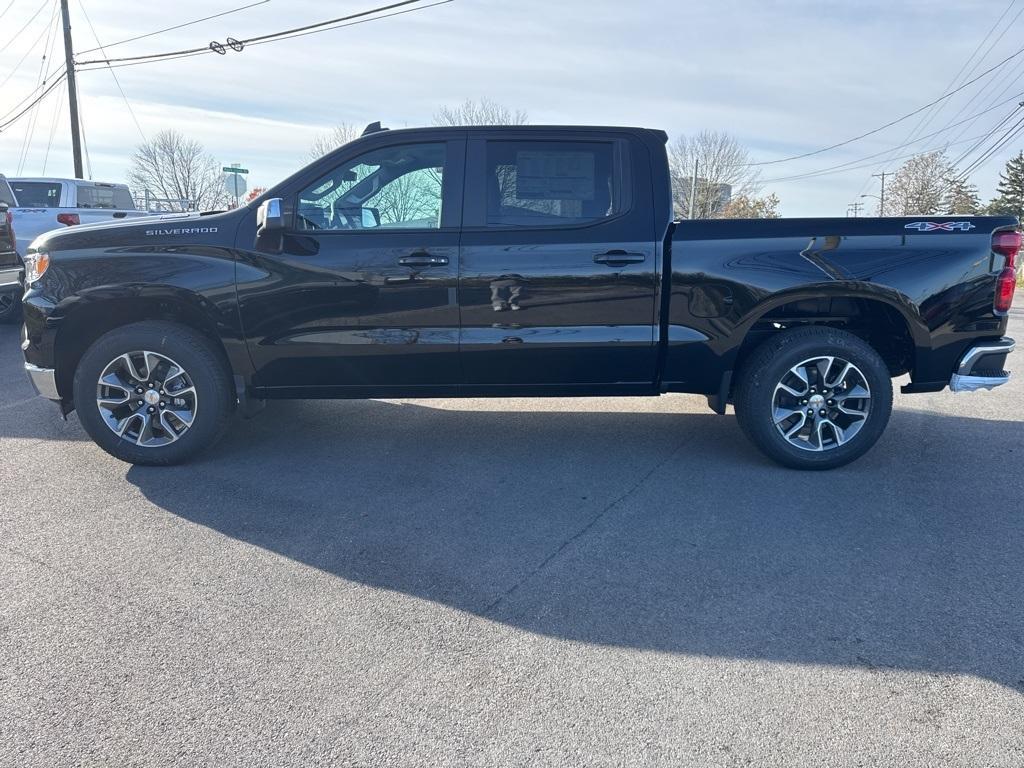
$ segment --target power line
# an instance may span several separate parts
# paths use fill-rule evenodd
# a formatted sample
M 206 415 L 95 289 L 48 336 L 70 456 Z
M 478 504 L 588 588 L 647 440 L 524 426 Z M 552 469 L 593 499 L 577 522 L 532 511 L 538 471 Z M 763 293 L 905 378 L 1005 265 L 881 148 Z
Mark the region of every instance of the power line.
M 955 120 L 974 104 L 993 84 L 1000 82 L 996 79 L 992 79 L 976 92 L 968 101 L 964 103 L 951 119 Z M 1008 24 L 1003 29 L 1002 33 L 993 41 L 985 55 L 987 55 L 993 48 L 1006 34 L 1024 13 L 1024 7 L 1022 7 Z
M 320 31 L 328 31 L 368 23 L 448 4 L 456 0 L 440 0 L 432 3 L 404 10 L 335 25 L 324 29 L 305 32 L 271 40 L 260 41 L 252 45 L 258 45 L 310 34 L 314 34 Z M 166 56 L 162 58 L 106 65 L 113 69 L 140 65 L 204 55 L 212 52 L 211 48 L 205 48 L 183 53 L 178 55 Z M 102 66 L 94 66 L 79 71 L 92 71 L 102 68 Z M 235 40 L 236 43 L 243 42 Z
M 902 116 L 883 125 L 854 137 L 820 149 L 805 153 L 769 161 L 763 161 L 747 164 L 749 166 L 760 166 L 776 164 L 804 158 L 823 153 L 849 144 L 875 134 L 914 116 L 947 99 L 1000 68 L 1008 62 L 1024 53 L 1024 48 L 1021 48 L 981 74 L 965 82 L 953 90 L 946 93 L 934 100 Z
M 761 184 L 776 183 L 801 180 L 808 178 L 812 178 L 868 168 L 875 168 L 876 162 L 870 162 L 859 165 L 854 165 L 847 167 L 837 167 L 788 176 L 761 180 Z M 904 160 L 940 150 L 944 147 L 934 147 L 927 149 L 892 158 L 892 160 Z M 965 144 L 983 138 L 982 136 L 974 136 L 958 143 Z M 952 143 L 944 146 L 954 146 Z
M 0 48 L 0 53 L 3 53 L 15 40 L 19 39 L 21 35 L 39 15 L 49 3 L 50 0 L 45 0 L 19 31 L 6 43 Z
M 1011 120 L 1014 115 L 1024 106 L 1024 101 L 1009 113 L 1003 120 L 998 123 L 973 146 L 967 150 L 951 164 L 955 168 L 957 167 L 990 138 L 994 133 Z
M 179 29 L 217 18 L 252 8 L 270 2 L 270 0 L 260 0 L 255 2 L 215 14 L 161 29 L 148 33 L 118 41 L 105 46 L 99 45 L 97 47 L 77 52 L 81 55 L 99 50 L 105 55 L 105 50 L 119 45 L 144 39 L 170 31 Z
M 16 172 L 21 174 L 28 157 L 38 120 L 41 102 L 40 100 L 36 105 L 29 118 Z M 58 5 L 58 0 L 54 0 L 52 12 L 47 26 L 48 34 L 43 47 L 36 84 L 37 89 L 44 81 L 44 75 L 48 58 L 52 53 L 52 43 L 55 37 L 53 33 L 54 22 Z
M 148 141 L 146 136 L 132 107 L 122 87 L 116 74 L 109 66 L 108 69 L 116 85 L 138 131 L 144 142 Z M 105 55 L 104 47 L 100 41 L 82 0 L 79 0 L 79 6 L 94 38 L 99 46 L 99 50 Z M 270 0 L 263 0 L 264 3 Z
M 22 57 L 3 81 L 0 81 L 0 89 L 10 81 L 20 68 L 29 55 L 36 51 L 37 47 L 42 40 L 51 30 L 51 26 L 46 26 L 35 40 L 27 49 Z
M 2 19 L 14 4 L 15 0 L 11 0 L 8 4 L 0 14 L 0 19 Z
M 888 155 L 902 148 L 908 147 L 930 138 L 940 135 L 950 128 L 975 120 L 983 114 L 990 112 L 1007 103 L 1024 97 L 1024 91 L 1016 96 L 994 105 L 983 111 L 968 117 L 962 121 L 917 138 L 903 144 L 888 148 L 879 152 L 825 168 L 798 173 L 786 179 L 823 175 L 827 173 L 849 169 L 849 167 L 884 155 Z M 889 158 L 888 161 L 896 158 Z
M 391 4 L 333 19 L 264 35 L 233 41 L 233 44 L 241 46 L 256 44 L 274 39 L 298 36 L 298 33 L 321 31 L 338 26 L 349 26 L 343 22 L 375 15 L 393 9 L 418 3 L 423 0 L 402 0 Z M 185 55 L 215 52 L 210 45 L 206 46 L 172 51 L 162 53 L 110 59 L 102 59 L 79 62 L 80 67 L 92 64 L 118 64 L 131 62 L 152 61 L 166 58 L 181 57 Z M 445 0 L 423 8 L 444 4 L 453 0 Z
M 961 180 L 966 179 L 972 172 L 978 168 L 997 151 L 1010 141 L 1024 129 L 1024 117 L 1023 117 L 1002 135 L 998 141 L 978 158 L 962 172 L 959 175 Z
M 5 116 L 0 123 L 0 131 L 4 130 L 17 121 L 42 100 L 58 85 L 62 83 L 67 74 L 63 72 L 59 78 L 51 82 L 47 88 L 33 101 L 12 117 Z
M 60 111 L 63 106 L 66 95 L 62 90 L 55 103 L 55 107 L 51 121 L 49 136 L 46 149 L 43 160 L 41 175 L 45 176 L 48 159 L 55 135 Z
M 36 92 L 44 88 L 51 79 L 53 73 L 51 72 L 43 79 L 43 83 L 35 87 L 6 113 L 0 117 L 0 129 L 2 129 L 8 117 L 16 111 L 23 105 L 34 98 L 38 99 Z M 61 79 L 66 76 L 66 72 L 61 68 L 59 75 Z
M 954 77 L 942 91 L 945 92 L 956 86 L 962 76 L 969 78 L 981 64 L 991 51 L 995 43 L 987 49 L 983 55 L 971 66 L 972 62 L 1018 0 L 1010 0 L 1004 10 L 977 45 L 971 54 Z M 905 142 L 921 140 L 920 132 L 942 111 L 948 102 L 944 101 L 935 108 L 926 113 L 907 136 Z M 886 159 L 879 165 L 878 170 L 882 170 L 892 161 L 891 157 Z M 871 183 L 869 177 L 859 191 L 863 193 L 865 188 Z M 960 138 L 967 129 L 966 127 L 956 139 Z M 952 124 L 956 119 L 959 113 L 950 120 Z M 946 128 L 953 127 L 947 123 Z M 1002 34 L 995 42 L 1002 38 Z M 900 148 L 896 147 L 893 152 Z

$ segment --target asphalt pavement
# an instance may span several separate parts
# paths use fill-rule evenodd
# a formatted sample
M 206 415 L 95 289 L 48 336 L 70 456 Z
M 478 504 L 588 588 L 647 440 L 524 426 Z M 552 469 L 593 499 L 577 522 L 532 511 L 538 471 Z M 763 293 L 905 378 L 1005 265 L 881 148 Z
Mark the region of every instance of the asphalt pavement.
M 75 417 L 61 422 L 53 405 L 33 396 L 22 373 L 17 328 L 0 326 L 0 766 L 622 765 L 709 766 L 1022 766 L 1024 758 L 1024 351 L 1009 359 L 1023 374 L 995 392 L 897 396 L 890 428 L 873 451 L 853 465 L 827 473 L 800 473 L 772 465 L 744 440 L 732 416 L 714 416 L 699 397 L 572 399 L 277 402 L 252 421 L 239 421 L 220 445 L 194 464 L 168 469 L 132 468 L 107 456 L 86 439 Z M 1016 310 L 1010 334 L 1024 341 L 1024 311 Z

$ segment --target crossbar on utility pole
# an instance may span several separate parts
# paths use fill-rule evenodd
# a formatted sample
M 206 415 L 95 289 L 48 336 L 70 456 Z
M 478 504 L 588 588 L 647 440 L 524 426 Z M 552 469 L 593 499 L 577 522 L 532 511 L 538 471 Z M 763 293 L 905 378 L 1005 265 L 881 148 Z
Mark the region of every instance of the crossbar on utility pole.
M 69 12 L 68 0 L 61 0 L 61 8 L 65 54 L 71 127 L 72 150 L 74 167 L 75 178 L 84 178 L 82 158 L 78 103 Z

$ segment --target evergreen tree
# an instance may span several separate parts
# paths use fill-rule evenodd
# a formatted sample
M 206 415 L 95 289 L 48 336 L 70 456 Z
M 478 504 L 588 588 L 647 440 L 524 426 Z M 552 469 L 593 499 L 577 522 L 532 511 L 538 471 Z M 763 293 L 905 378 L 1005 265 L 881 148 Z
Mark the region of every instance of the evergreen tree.
M 988 208 L 989 214 L 1005 214 L 1024 217 L 1024 150 L 1007 162 L 1005 169 L 1000 175 L 1000 180 L 997 190 L 998 196 L 992 200 Z
M 954 177 L 947 181 L 947 187 L 943 202 L 943 213 L 947 215 L 975 215 L 979 213 L 980 203 L 977 188 L 960 178 Z

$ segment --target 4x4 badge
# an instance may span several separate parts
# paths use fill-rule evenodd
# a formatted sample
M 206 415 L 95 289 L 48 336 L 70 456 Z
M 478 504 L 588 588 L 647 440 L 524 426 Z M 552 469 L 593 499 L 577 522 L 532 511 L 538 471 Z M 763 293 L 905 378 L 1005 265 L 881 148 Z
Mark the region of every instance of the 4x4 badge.
M 916 222 L 905 224 L 905 229 L 915 229 L 921 232 L 943 231 L 947 232 L 956 231 L 969 231 L 976 227 L 973 223 L 966 221 L 958 222 Z

